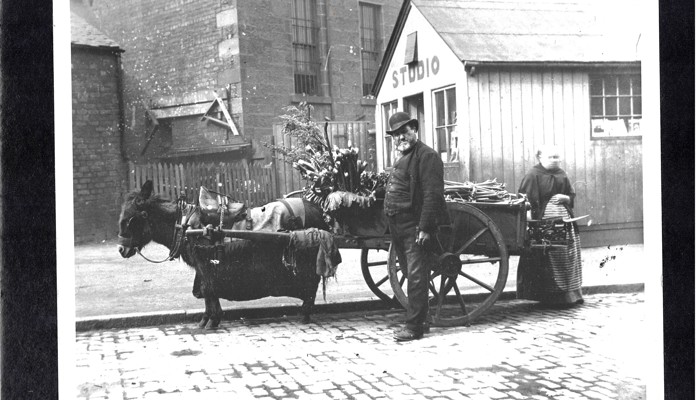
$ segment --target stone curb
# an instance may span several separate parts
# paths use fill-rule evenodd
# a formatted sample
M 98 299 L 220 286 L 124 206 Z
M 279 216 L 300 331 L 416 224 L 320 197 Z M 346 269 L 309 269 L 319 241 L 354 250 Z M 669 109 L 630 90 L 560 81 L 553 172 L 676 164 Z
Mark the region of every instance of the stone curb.
M 96 330 L 122 329 L 155 326 L 169 324 L 197 323 L 201 317 L 203 310 L 175 310 L 176 311 L 140 313 L 87 317 L 76 319 L 76 332 L 82 332 Z M 223 308 L 222 321 L 230 321 L 240 319 L 267 318 L 290 316 L 298 317 L 300 306 L 281 306 L 277 307 L 253 308 Z M 314 314 L 330 314 L 359 311 L 398 310 L 398 307 L 392 307 L 379 299 L 371 300 L 338 303 L 318 304 L 314 306 Z M 605 285 L 590 286 L 582 288 L 584 295 L 588 295 L 608 293 L 631 293 L 644 291 L 644 283 L 633 283 L 629 284 Z M 499 300 L 515 300 L 515 291 L 509 290 L 502 293 Z M 465 295 L 465 299 L 468 303 L 470 295 Z

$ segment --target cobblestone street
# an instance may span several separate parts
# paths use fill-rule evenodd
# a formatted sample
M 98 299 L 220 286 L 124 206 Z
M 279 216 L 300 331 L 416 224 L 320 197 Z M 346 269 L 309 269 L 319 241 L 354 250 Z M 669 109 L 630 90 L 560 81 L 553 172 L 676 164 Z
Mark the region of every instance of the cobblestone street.
M 587 297 L 585 305 L 574 309 L 544 309 L 531 302 L 519 301 L 500 302 L 472 327 L 434 328 L 422 340 L 397 344 L 392 338 L 392 330 L 399 326 L 402 313 L 395 311 L 356 312 L 331 315 L 316 315 L 313 323 L 304 326 L 296 317 L 271 319 L 224 321 L 220 329 L 206 333 L 187 325 L 171 325 L 145 328 L 83 332 L 78 334 L 76 346 L 76 397 L 88 399 L 185 398 L 218 398 L 222 393 L 228 398 L 307 399 L 645 399 L 645 384 L 643 380 L 644 344 L 638 339 L 643 329 L 645 307 L 642 293 L 627 294 L 601 294 Z

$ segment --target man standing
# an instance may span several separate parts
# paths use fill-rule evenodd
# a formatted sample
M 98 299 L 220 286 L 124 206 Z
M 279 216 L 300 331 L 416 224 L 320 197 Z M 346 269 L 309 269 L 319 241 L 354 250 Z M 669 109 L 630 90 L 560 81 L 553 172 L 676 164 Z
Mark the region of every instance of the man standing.
M 398 112 L 390 117 L 388 134 L 393 137 L 395 148 L 401 152 L 401 157 L 395 162 L 388 182 L 383 212 L 388 216 L 392 242 L 399 260 L 399 264 L 407 279 L 407 289 L 408 303 L 405 326 L 394 333 L 395 341 L 406 341 L 420 339 L 427 329 L 429 276 L 431 264 L 434 260 L 429 248 L 436 233 L 438 225 L 449 223 L 444 194 L 443 162 L 437 152 L 417 139 L 418 121 L 404 112 Z

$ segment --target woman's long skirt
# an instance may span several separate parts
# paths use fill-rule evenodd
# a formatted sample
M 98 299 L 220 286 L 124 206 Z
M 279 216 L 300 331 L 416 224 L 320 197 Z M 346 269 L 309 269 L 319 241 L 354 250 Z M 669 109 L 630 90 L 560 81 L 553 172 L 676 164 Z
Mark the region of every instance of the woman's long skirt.
M 571 304 L 583 302 L 582 289 L 582 270 L 580 244 L 580 238 L 573 225 L 568 223 L 566 235 L 570 244 L 565 248 L 534 249 L 520 257 L 517 274 L 517 298 L 522 299 L 534 300 L 550 304 Z M 543 219 L 557 217 L 570 217 L 564 206 L 555 204 L 550 201 L 545 208 Z

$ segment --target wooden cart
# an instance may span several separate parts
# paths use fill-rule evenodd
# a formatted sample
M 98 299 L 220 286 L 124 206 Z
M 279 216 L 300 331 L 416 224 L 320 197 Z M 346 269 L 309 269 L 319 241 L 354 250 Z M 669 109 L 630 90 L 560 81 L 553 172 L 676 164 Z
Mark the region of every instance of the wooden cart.
M 555 247 L 566 246 L 565 225 L 567 220 L 527 221 L 527 203 L 522 199 L 493 202 L 472 202 L 459 199 L 447 200 L 447 206 L 451 224 L 439 227 L 433 247 L 434 262 L 429 275 L 430 303 L 430 322 L 436 326 L 460 326 L 469 325 L 492 306 L 503 292 L 508 276 L 510 255 L 518 255 L 534 247 Z M 341 248 L 361 250 L 361 270 L 369 289 L 382 300 L 392 305 L 407 307 L 405 272 L 400 268 L 388 229 L 388 221 L 383 212 L 383 203 L 379 200 L 368 208 L 343 207 L 334 212 L 335 219 L 340 222 L 342 232 L 335 234 L 336 244 Z M 253 240 L 288 242 L 291 234 L 282 232 L 245 231 L 223 229 L 218 232 L 224 236 Z M 197 229 L 187 231 L 187 235 L 202 235 L 204 230 Z
M 468 325 L 491 307 L 501 294 L 507 281 L 510 255 L 519 254 L 527 247 L 526 205 L 525 201 L 490 203 L 448 201 L 447 205 L 452 225 L 440 227 L 435 246 L 435 265 L 430 274 L 430 321 L 436 326 L 453 326 Z M 344 233 L 335 237 L 340 248 L 361 249 L 361 268 L 364 279 L 372 292 L 387 303 L 407 306 L 406 285 L 404 273 L 399 266 L 388 231 L 388 222 L 382 211 L 382 203 L 378 202 L 368 209 L 350 208 L 342 209 L 338 219 L 342 222 Z M 457 304 L 458 307 L 443 307 L 448 304 Z

